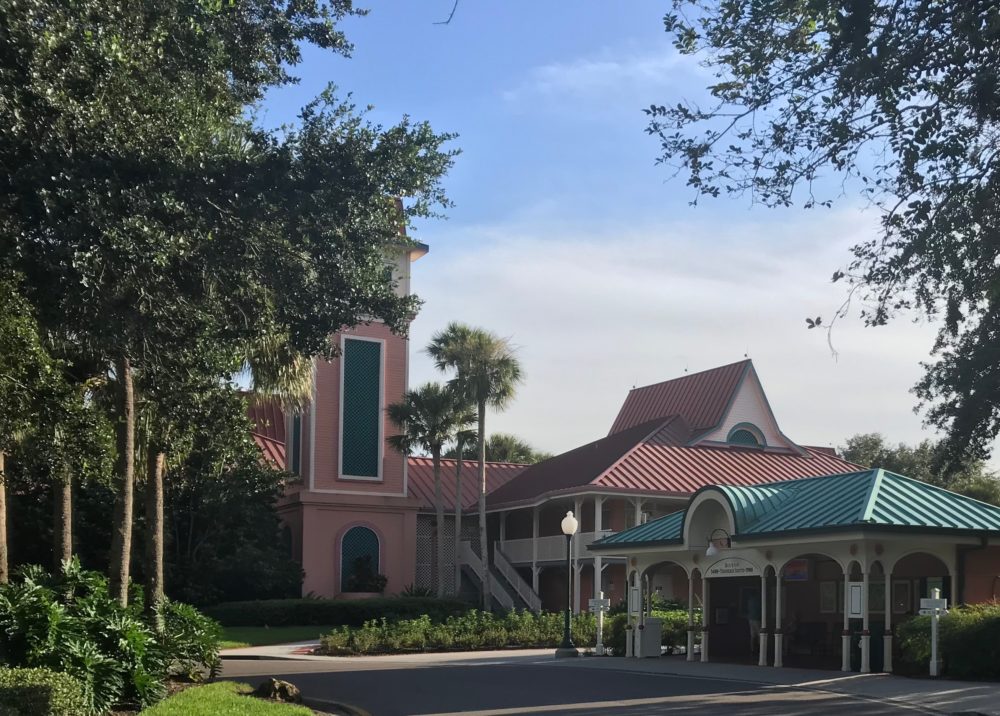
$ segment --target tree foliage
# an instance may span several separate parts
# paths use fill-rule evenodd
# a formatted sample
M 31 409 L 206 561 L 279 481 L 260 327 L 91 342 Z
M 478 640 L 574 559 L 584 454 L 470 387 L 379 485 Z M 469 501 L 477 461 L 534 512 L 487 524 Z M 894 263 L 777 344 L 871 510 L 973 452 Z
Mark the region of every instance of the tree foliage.
M 526 464 L 532 464 L 543 461 L 552 457 L 551 453 L 537 450 L 528 442 L 512 434 L 506 433 L 494 433 L 487 438 L 486 449 L 486 460 L 492 462 L 508 462 Z M 478 454 L 478 445 L 475 441 L 462 445 L 462 455 L 465 460 L 475 459 Z M 458 447 L 454 446 L 445 452 L 445 457 L 454 458 L 458 457 Z
M 676 0 L 664 23 L 680 53 L 699 56 L 715 76 L 708 102 L 650 106 L 648 131 L 661 141 L 661 161 L 684 173 L 697 195 L 746 194 L 768 206 L 828 206 L 846 190 L 855 189 L 881 210 L 881 235 L 856 245 L 849 266 L 834 273 L 834 281 L 847 277 L 867 323 L 878 326 L 908 308 L 942 319 L 932 361 L 916 388 L 931 423 L 948 433 L 939 455 L 946 466 L 957 470 L 965 460 L 983 458 L 1000 429 L 1000 369 L 995 348 L 1000 335 L 1000 221 L 996 210 L 1000 163 L 997 147 L 1000 129 L 1000 6 L 984 0 L 951 0 L 929 3 L 916 0 Z
M 867 467 L 877 467 L 957 492 L 982 501 L 1000 505 L 1000 479 L 988 469 L 982 460 L 971 460 L 947 473 L 941 469 L 941 452 L 947 448 L 942 442 L 926 439 L 913 446 L 904 444 L 890 445 L 883 435 L 876 433 L 856 434 L 847 439 L 845 446 L 839 449 L 845 460 Z

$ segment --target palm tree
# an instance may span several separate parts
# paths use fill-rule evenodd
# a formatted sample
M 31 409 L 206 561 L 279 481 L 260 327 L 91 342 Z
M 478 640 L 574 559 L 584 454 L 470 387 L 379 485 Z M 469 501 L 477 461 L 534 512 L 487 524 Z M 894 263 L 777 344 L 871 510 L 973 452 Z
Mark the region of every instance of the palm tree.
M 490 602 L 490 579 L 486 521 L 486 455 L 485 420 L 487 407 L 501 409 L 509 403 L 522 379 L 521 367 L 508 341 L 486 330 L 453 322 L 434 336 L 427 350 L 440 370 L 454 369 L 456 374 L 451 383 L 466 399 L 477 407 L 477 435 L 479 470 L 479 508 L 480 552 L 483 563 L 483 605 L 488 609 Z
M 454 588 L 455 594 L 459 594 L 461 583 L 461 564 L 459 560 L 462 530 L 462 509 L 463 511 L 461 475 L 464 459 L 464 447 L 468 444 L 474 444 L 476 433 L 470 430 L 461 430 L 455 435 L 456 445 L 454 451 L 456 455 L 455 481 L 456 485 L 454 513 L 454 551 L 455 557 L 454 572 Z
M 460 431 L 474 421 L 475 417 L 460 394 L 452 388 L 435 383 L 427 383 L 415 390 L 407 391 L 400 402 L 392 404 L 387 408 L 388 417 L 402 430 L 399 435 L 390 436 L 388 440 L 391 445 L 402 453 L 407 454 L 416 448 L 430 452 L 432 458 L 435 490 L 435 504 L 437 525 L 436 556 L 436 586 L 438 597 L 444 596 L 444 580 L 442 566 L 444 562 L 444 510 L 441 481 L 441 456 L 443 445 L 453 440 Z

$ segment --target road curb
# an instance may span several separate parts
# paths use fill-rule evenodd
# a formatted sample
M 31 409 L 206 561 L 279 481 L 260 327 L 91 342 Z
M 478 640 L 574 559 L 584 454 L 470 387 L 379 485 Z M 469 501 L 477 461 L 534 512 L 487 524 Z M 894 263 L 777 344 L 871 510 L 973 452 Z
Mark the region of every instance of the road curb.
M 302 703 L 306 706 L 317 710 L 321 710 L 325 708 L 330 708 L 334 709 L 338 712 L 346 713 L 350 716 L 372 716 L 369 712 L 353 705 L 341 702 L 329 700 L 310 698 L 303 698 Z

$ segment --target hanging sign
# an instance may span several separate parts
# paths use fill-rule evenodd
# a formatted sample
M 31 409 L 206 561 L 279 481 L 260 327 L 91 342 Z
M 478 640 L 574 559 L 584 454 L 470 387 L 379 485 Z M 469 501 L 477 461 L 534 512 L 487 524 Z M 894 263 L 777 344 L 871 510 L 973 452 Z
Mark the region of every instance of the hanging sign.
M 705 578 L 724 577 L 760 576 L 760 570 L 755 564 L 745 559 L 736 557 L 732 557 L 717 561 L 706 569 Z

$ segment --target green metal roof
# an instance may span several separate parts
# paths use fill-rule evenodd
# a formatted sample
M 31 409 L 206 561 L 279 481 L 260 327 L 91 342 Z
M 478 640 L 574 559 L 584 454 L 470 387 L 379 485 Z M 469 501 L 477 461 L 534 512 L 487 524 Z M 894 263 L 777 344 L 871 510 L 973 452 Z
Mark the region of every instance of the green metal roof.
M 593 544 L 610 545 L 620 543 L 632 543 L 638 541 L 646 543 L 660 543 L 681 542 L 683 523 L 686 511 L 682 510 L 651 521 L 601 539 Z
M 718 485 L 702 489 L 719 491 L 729 501 L 735 520 L 735 538 L 843 528 L 906 529 L 937 531 L 984 532 L 1000 533 L 1000 508 L 926 483 L 880 469 L 749 486 Z M 681 541 L 686 509 L 597 541 L 591 546 L 638 545 Z

